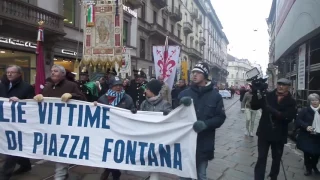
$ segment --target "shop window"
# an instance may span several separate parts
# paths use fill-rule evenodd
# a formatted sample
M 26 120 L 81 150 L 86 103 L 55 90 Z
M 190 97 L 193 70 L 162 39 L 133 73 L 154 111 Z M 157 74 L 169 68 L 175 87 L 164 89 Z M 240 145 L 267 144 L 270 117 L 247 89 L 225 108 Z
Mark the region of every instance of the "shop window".
M 31 83 L 29 84 L 33 84 L 35 79 L 35 75 L 36 59 L 36 55 L 31 53 L 16 51 L 4 49 L 0 49 L 0 77 L 1 77 L 5 74 L 6 70 L 6 68 L 10 65 L 17 65 L 21 67 L 22 69 L 22 77 L 25 81 Z
M 126 21 L 124 21 L 123 26 L 123 45 L 128 46 L 129 44 L 129 36 L 128 38 L 129 30 L 129 23 Z
M 68 24 L 74 25 L 75 21 L 75 4 L 76 6 L 75 0 L 64 0 L 64 18 L 65 16 L 64 22 Z

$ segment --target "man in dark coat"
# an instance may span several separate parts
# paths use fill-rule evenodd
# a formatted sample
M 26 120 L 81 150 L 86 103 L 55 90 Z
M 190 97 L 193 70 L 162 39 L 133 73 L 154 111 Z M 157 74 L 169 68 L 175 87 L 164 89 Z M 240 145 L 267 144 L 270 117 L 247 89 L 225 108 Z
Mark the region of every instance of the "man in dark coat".
M 7 67 L 6 72 L 7 76 L 1 81 L 0 86 L 0 97 L 7 98 L 15 102 L 20 100 L 18 99 L 32 99 L 34 95 L 34 90 L 32 86 L 22 80 L 22 72 L 21 67 L 14 65 Z M 0 171 L 0 179 L 3 180 L 9 180 L 13 173 L 14 174 L 19 174 L 27 172 L 31 170 L 31 164 L 29 159 L 27 158 L 7 155 L 6 158 L 5 162 L 1 170 Z M 17 163 L 18 164 L 20 165 L 19 169 L 17 171 L 13 172 Z
M 44 88 L 41 94 L 36 95 L 33 99 L 38 102 L 42 102 L 44 99 L 44 97 L 50 97 L 61 98 L 61 102 L 66 102 L 72 99 L 84 101 L 86 100 L 85 95 L 81 92 L 76 83 L 67 80 L 66 77 L 66 71 L 64 67 L 60 65 L 53 65 L 51 69 L 51 82 L 48 82 Z M 65 180 L 68 178 L 68 164 L 60 163 L 56 163 L 56 167 L 55 172 L 54 179 Z
M 188 88 L 180 93 L 179 98 L 181 103 L 185 104 L 184 102 L 187 97 L 191 97 L 193 100 L 197 118 L 197 120 L 193 126 L 193 128 L 198 134 L 197 141 L 197 145 L 196 160 L 198 180 L 207 180 L 206 170 L 208 165 L 208 161 L 214 159 L 215 130 L 223 124 L 226 118 L 224 107 L 223 100 L 221 96 L 218 91 L 214 90 L 212 85 L 210 81 L 208 81 L 209 69 L 208 65 L 205 63 L 198 63 L 192 71 L 193 79 L 192 77 L 193 84 Z
M 98 103 L 109 105 L 121 108 L 130 110 L 136 112 L 136 111 L 132 98 L 127 94 L 125 92 L 123 88 L 123 83 L 122 81 L 119 77 L 115 76 L 109 80 L 110 84 L 110 88 L 105 95 L 101 96 L 98 100 Z M 120 170 L 114 169 L 106 168 L 104 172 L 101 175 L 100 180 L 107 180 L 110 174 L 111 172 L 112 174 L 113 180 L 119 180 L 121 175 L 121 174 Z M 96 101 L 94 104 L 97 105 Z
M 179 103 L 178 96 L 181 92 L 187 88 L 186 83 L 184 79 L 180 79 L 178 85 L 175 87 L 174 88 L 171 93 L 172 97 L 172 107 L 175 108 L 179 106 Z
M 130 82 L 130 86 L 127 89 L 126 93 L 130 95 L 132 98 L 136 108 L 139 109 L 142 102 L 146 99 L 145 94 L 145 86 L 147 83 L 147 81 L 145 81 L 146 75 L 142 70 L 134 70 L 134 75 L 135 79 Z
M 83 94 L 85 95 L 88 102 L 92 102 L 97 100 L 99 96 L 99 88 L 98 88 L 96 83 L 94 82 L 90 82 L 89 75 L 87 71 L 83 71 L 85 72 L 81 72 L 80 75 L 79 81 L 75 81 L 77 82 L 80 89 Z
M 254 110 L 262 109 L 262 113 L 257 131 L 258 141 L 258 160 L 255 167 L 255 180 L 262 180 L 265 178 L 265 174 L 268 152 L 271 145 L 272 152 L 272 165 L 271 170 L 269 176 L 272 180 L 276 180 L 280 170 L 280 164 L 283 152 L 284 144 L 287 143 L 288 129 L 288 124 L 295 118 L 296 114 L 296 103 L 289 92 L 289 88 L 291 84 L 290 80 L 288 80 L 283 78 L 278 80 L 277 85 L 277 89 L 271 92 L 267 92 L 266 96 L 261 95 L 257 93 L 257 89 L 252 85 L 252 94 L 251 109 Z

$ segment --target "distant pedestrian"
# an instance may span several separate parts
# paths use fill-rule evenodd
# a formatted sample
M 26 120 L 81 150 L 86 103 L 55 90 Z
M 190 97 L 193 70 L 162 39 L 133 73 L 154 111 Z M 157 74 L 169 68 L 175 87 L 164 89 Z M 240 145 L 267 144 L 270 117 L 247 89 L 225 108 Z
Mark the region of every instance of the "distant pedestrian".
M 241 103 L 242 112 L 245 112 L 246 122 L 246 130 L 245 135 L 252 137 L 253 137 L 254 124 L 257 112 L 257 110 L 255 110 L 251 109 L 252 91 L 250 88 L 249 91 L 245 93 L 244 97 Z

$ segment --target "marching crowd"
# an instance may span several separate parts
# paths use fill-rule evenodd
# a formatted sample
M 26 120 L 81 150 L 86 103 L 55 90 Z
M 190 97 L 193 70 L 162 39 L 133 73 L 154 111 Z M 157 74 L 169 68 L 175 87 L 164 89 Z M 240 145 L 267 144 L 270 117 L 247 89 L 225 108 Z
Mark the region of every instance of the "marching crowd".
M 51 76 L 46 79 L 46 83 L 41 94 L 35 94 L 33 86 L 23 81 L 21 67 L 15 65 L 9 66 L 6 70 L 6 74 L 2 78 L 0 84 L 0 97 L 8 98 L 12 102 L 27 99 L 33 99 L 38 102 L 42 102 L 45 97 L 52 97 L 61 98 L 61 101 L 66 102 L 71 99 L 91 102 L 95 105 L 100 103 L 130 110 L 134 115 L 138 110 L 143 111 L 152 111 L 161 112 L 165 115 L 169 114 L 171 110 L 182 104 L 189 107 L 193 99 L 197 120 L 193 126 L 194 131 L 198 134 L 197 143 L 196 162 L 198 179 L 207 179 L 206 170 L 208 165 L 208 161 L 214 159 L 214 144 L 215 130 L 223 124 L 226 118 L 224 110 L 223 100 L 219 92 L 214 89 L 212 84 L 208 77 L 210 69 L 206 63 L 198 63 L 192 71 L 192 84 L 187 88 L 185 80 L 180 80 L 172 92 L 169 87 L 164 81 L 164 77 L 161 76 L 156 79 L 154 78 L 148 82 L 146 80 L 146 74 L 142 71 L 135 71 L 134 80 L 121 80 L 114 71 L 108 72 L 107 77 L 101 77 L 98 82 L 90 82 L 88 73 L 81 73 L 78 81 L 75 80 L 75 75 L 67 71 L 63 66 L 57 65 L 53 65 L 51 69 Z M 14 175 L 25 173 L 31 170 L 31 164 L 28 158 L 7 155 L 3 166 L 0 170 L 0 180 L 8 180 Z M 54 180 L 64 180 L 68 178 L 68 164 L 56 163 Z M 101 180 L 106 180 L 112 173 L 112 179 L 117 180 L 122 176 L 120 170 L 106 168 L 101 175 Z M 150 180 L 159 180 L 159 174 L 152 172 L 150 176 Z M 17 163 L 19 167 L 15 172 L 14 170 Z
M 226 118 L 222 97 L 208 78 L 210 70 L 206 63 L 199 63 L 192 69 L 192 83 L 189 87 L 184 80 L 180 80 L 175 88 L 171 91 L 169 87 L 164 81 L 164 77 L 154 78 L 147 83 L 144 71 L 135 71 L 133 80 L 121 80 L 114 71 L 108 73 L 106 77 L 101 77 L 98 82 L 91 82 L 87 73 L 81 73 L 79 82 L 75 80 L 75 76 L 60 65 L 53 65 L 51 69 L 51 75 L 47 80 L 41 94 L 34 94 L 34 87 L 22 80 L 22 70 L 19 66 L 13 65 L 8 67 L 0 83 L 0 97 L 9 98 L 9 101 L 18 101 L 22 99 L 33 99 L 38 102 L 43 101 L 44 97 L 52 97 L 61 98 L 61 101 L 66 102 L 71 99 L 91 102 L 95 105 L 102 104 L 109 105 L 129 110 L 134 114 L 139 110 L 161 112 L 166 116 L 173 109 L 180 105 L 189 106 L 193 99 L 197 120 L 192 127 L 198 135 L 197 140 L 196 164 L 198 180 L 207 180 L 206 170 L 208 166 L 208 162 L 214 158 L 215 136 L 215 130 L 223 124 Z M 292 82 L 286 79 L 279 79 L 275 90 L 262 93 L 252 86 L 249 91 L 240 89 L 240 98 L 242 109 L 246 117 L 246 135 L 253 136 L 254 122 L 258 109 L 263 110 L 256 133 L 258 137 L 258 159 L 254 170 L 255 180 L 262 180 L 265 178 L 266 164 L 270 146 L 273 160 L 269 176 L 271 180 L 276 180 L 279 173 L 284 146 L 287 142 L 288 130 L 288 124 L 294 119 L 298 130 L 297 141 L 297 147 L 304 152 L 304 161 L 306 169 L 305 175 L 320 174 L 317 168 L 320 152 L 320 98 L 318 94 L 310 94 L 308 98 L 310 106 L 303 108 L 297 115 L 296 103 L 289 91 Z M 12 175 L 25 173 L 31 170 L 31 164 L 28 158 L 7 155 L 4 165 L 0 170 L 0 180 L 9 180 Z M 56 163 L 54 180 L 64 180 L 68 178 L 68 164 Z M 111 173 L 114 180 L 120 179 L 121 175 L 120 170 L 106 168 L 101 175 L 101 180 L 106 180 Z M 159 173 L 151 172 L 150 180 L 159 180 Z M 20 167 L 14 172 L 16 164 Z

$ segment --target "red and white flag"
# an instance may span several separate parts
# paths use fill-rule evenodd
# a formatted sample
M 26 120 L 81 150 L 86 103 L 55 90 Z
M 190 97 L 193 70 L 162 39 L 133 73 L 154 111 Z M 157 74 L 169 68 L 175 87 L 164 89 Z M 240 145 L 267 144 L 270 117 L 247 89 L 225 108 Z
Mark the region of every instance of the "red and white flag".
M 163 46 L 153 46 L 153 54 L 155 65 L 155 70 L 156 76 L 162 75 L 164 79 L 164 81 L 168 84 L 170 88 L 172 88 L 174 81 L 174 80 L 176 73 L 178 61 L 180 54 L 180 47 L 178 46 L 169 46 L 168 43 L 168 36 L 167 36 L 165 41 L 165 45 Z

